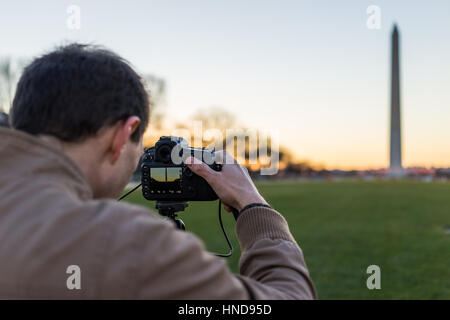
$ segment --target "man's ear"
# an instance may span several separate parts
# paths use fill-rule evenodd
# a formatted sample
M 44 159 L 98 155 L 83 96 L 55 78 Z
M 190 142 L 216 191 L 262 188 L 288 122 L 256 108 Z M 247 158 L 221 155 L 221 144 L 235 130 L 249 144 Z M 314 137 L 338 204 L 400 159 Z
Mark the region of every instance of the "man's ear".
M 141 121 L 139 117 L 135 116 L 131 116 L 123 122 L 119 122 L 116 126 L 117 126 L 114 131 L 112 145 L 112 149 L 113 155 L 111 159 L 111 163 L 114 164 L 119 158 L 126 144 L 132 135 L 139 125 Z

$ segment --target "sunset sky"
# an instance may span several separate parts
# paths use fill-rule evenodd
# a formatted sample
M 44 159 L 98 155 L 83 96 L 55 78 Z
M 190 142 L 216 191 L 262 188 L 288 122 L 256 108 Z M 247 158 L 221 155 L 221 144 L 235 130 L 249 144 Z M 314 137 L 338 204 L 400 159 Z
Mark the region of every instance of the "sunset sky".
M 141 73 L 151 73 L 167 81 L 167 116 L 181 122 L 197 110 L 217 106 L 234 113 L 245 126 L 279 130 L 281 143 L 290 148 L 298 158 L 324 164 L 329 168 L 378 168 L 388 166 L 390 39 L 392 24 L 398 22 L 401 39 L 401 75 L 404 166 L 450 166 L 450 1 L 386 1 L 376 0 L 318 1 L 205 0 L 175 1 L 16 1 L 3 1 L 0 13 L 0 56 L 31 57 L 47 51 L 56 45 L 74 41 L 102 44 L 128 59 Z M 365 11 L 370 4 L 381 8 L 381 29 L 367 29 L 366 22 L 369 16 Z M 81 10 L 81 30 L 72 30 L 67 27 L 68 5 L 78 5 Z

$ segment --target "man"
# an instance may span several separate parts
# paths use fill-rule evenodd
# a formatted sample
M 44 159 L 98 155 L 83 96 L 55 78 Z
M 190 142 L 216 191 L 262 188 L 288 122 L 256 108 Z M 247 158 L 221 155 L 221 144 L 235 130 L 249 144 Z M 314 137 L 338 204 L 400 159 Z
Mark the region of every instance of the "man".
M 140 78 L 126 62 L 112 52 L 94 47 L 72 44 L 35 59 L 25 70 L 19 82 L 11 111 L 12 129 L 0 129 L 0 174 L 1 178 L 0 197 L 0 298 L 141 299 L 312 299 L 315 294 L 301 251 L 289 231 L 287 223 L 281 215 L 269 207 L 241 166 L 234 164 L 224 164 L 222 172 L 216 172 L 201 163 L 188 164 L 194 172 L 205 178 L 226 206 L 240 210 L 236 228 L 242 251 L 240 262 L 240 275 L 233 275 L 223 260 L 206 252 L 202 242 L 193 234 L 176 230 L 173 224 L 162 219 L 145 208 L 115 201 L 126 185 L 143 151 L 142 140 L 149 114 L 149 101 Z M 77 272 L 79 283 L 68 281 L 72 272 Z

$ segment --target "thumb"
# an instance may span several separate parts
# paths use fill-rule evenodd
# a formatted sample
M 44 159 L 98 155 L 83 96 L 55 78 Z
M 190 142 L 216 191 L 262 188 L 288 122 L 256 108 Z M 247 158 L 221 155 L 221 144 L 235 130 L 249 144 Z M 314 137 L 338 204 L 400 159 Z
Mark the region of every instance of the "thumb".
M 186 160 L 186 164 L 191 171 L 198 175 L 202 177 L 210 184 L 211 184 L 212 178 L 216 176 L 217 172 L 212 169 L 207 165 L 203 162 L 194 157 L 190 157 Z

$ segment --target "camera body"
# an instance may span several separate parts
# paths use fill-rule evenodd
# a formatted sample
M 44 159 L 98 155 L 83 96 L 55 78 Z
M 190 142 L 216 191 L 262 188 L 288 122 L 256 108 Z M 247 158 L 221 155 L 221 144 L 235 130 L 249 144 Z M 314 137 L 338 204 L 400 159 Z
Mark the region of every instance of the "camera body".
M 179 137 L 174 137 L 162 136 L 154 146 L 147 149 L 141 159 L 141 174 L 142 190 L 144 198 L 148 200 L 169 201 L 210 201 L 218 199 L 217 195 L 207 182 L 201 177 L 192 172 L 186 165 L 184 161 L 187 157 L 192 156 L 204 162 L 216 171 L 221 171 L 222 165 L 215 162 L 215 152 L 206 148 L 193 148 L 188 145 L 187 141 Z

